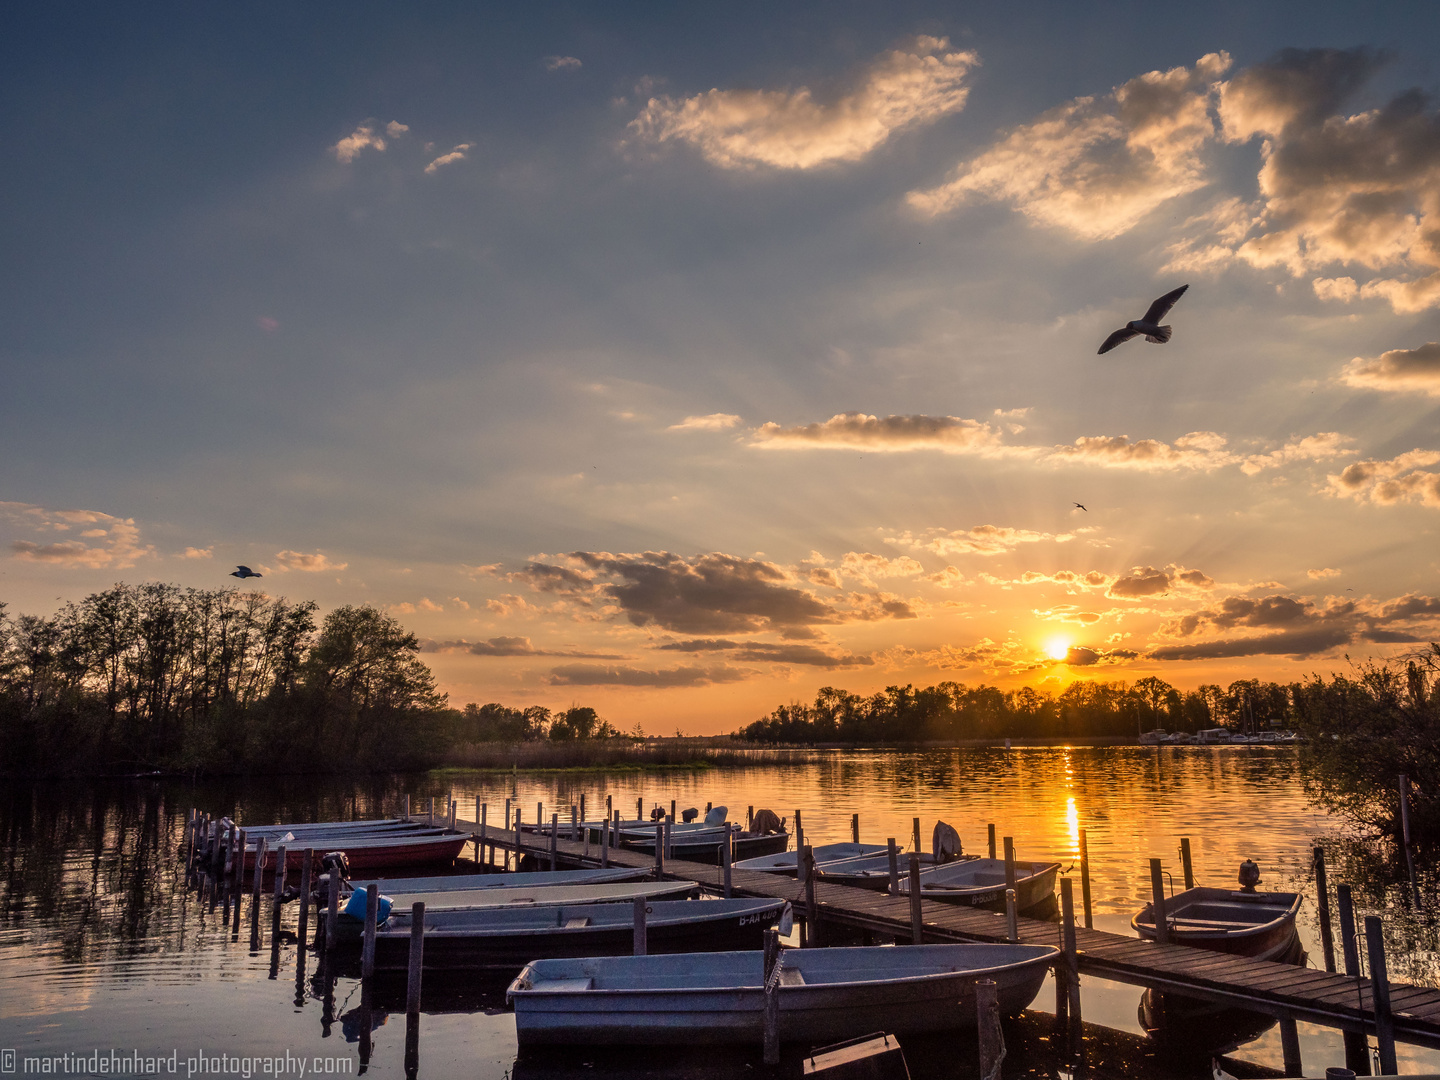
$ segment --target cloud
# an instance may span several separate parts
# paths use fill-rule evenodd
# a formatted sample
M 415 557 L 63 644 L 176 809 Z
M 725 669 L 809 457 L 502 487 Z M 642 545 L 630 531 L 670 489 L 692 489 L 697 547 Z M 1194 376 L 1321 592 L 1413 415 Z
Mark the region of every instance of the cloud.
M 187 547 L 181 552 L 177 553 L 175 557 L 190 560 L 211 559 L 213 556 L 213 546 L 202 549 L 193 547 Z
M 580 69 L 583 65 L 581 60 L 572 56 L 551 55 L 543 58 L 542 63 L 547 71 L 570 71 Z
M 953 565 L 948 565 L 942 570 L 925 576 L 920 579 L 941 589 L 950 589 L 959 587 L 967 582 L 966 576 Z
M 1199 188 L 1207 182 L 1201 150 L 1216 137 L 1210 111 L 1215 105 L 1216 81 L 1231 64 L 1224 52 L 1204 55 L 1192 68 L 1178 67 L 1166 72 L 1152 71 L 1131 80 L 1100 97 L 1080 97 L 1010 131 L 976 157 L 957 166 L 953 176 L 937 188 L 909 193 L 909 206 L 928 217 L 945 213 L 979 197 L 1008 203 L 1037 223 L 1063 228 L 1092 241 L 1125 233 L 1163 202 Z
M 808 88 L 780 91 L 714 89 L 687 99 L 652 98 L 629 127 L 637 138 L 658 144 L 677 139 L 695 146 L 709 163 L 728 170 L 760 166 L 802 170 L 862 159 L 896 133 L 937 120 L 963 109 L 968 93 L 966 77 L 979 60 L 974 52 L 952 50 L 947 39 L 921 36 L 907 48 L 888 51 L 868 66 L 854 89 L 828 103 L 817 102 Z
M 1067 651 L 1065 658 L 1059 662 L 1069 667 L 1102 666 L 1109 666 L 1127 663 L 1137 658 L 1140 653 L 1126 649 L 1100 650 L 1082 646 L 1070 646 Z
M 843 580 L 837 572 L 828 568 L 817 567 L 810 570 L 807 579 L 813 584 L 828 588 L 838 589 L 843 587 Z
M 1367 389 L 1404 392 L 1416 391 L 1440 398 L 1440 343 L 1431 342 L 1414 349 L 1398 349 L 1386 351 L 1374 358 L 1356 357 L 1346 365 L 1341 374 L 1342 381 L 1351 386 Z
M 873 665 L 873 658 L 849 653 L 832 653 L 815 646 L 788 643 L 782 644 L 754 642 L 741 642 L 725 639 L 706 638 L 667 643 L 658 647 L 662 650 L 692 653 L 711 652 L 729 652 L 735 659 L 754 662 L 772 662 L 833 669 L 851 668 Z
M 339 141 L 331 149 L 339 162 L 347 164 L 353 162 L 365 149 L 370 148 L 383 153 L 387 146 L 386 139 L 374 128 L 374 121 L 368 121 L 356 128 L 354 132 Z M 409 130 L 408 126 L 391 120 L 385 127 L 385 131 L 393 138 L 398 138 Z
M 1135 599 L 1186 590 L 1209 590 L 1215 586 L 1214 580 L 1199 570 L 1185 568 L 1176 564 L 1171 564 L 1162 571 L 1150 566 L 1133 568 L 1129 574 L 1118 576 L 1108 588 L 1106 595 L 1113 599 Z
M 1224 639 L 1188 645 L 1170 645 L 1153 648 L 1145 654 L 1149 659 L 1171 661 L 1214 659 L 1264 655 L 1283 655 L 1298 659 L 1326 652 L 1350 643 L 1354 635 L 1351 630 L 1338 626 L 1322 626 L 1291 632 L 1280 632 L 1242 638 Z
M 1184 469 L 1211 471 L 1235 462 L 1237 457 L 1225 449 L 1226 439 L 1218 433 L 1199 431 L 1178 438 L 1173 445 L 1155 439 L 1144 439 L 1132 442 L 1127 435 L 1111 436 L 1087 436 L 1076 439 L 1073 445 L 1057 445 L 1051 450 L 1048 460 L 1056 462 L 1073 462 L 1093 464 L 1113 468 L 1127 468 L 1151 471 L 1166 471 Z
M 861 553 L 851 551 L 844 556 L 841 564 L 844 572 L 868 584 L 873 584 L 875 579 L 914 576 L 923 572 L 924 568 L 919 562 L 907 556 L 891 559 L 884 556 L 870 553 Z
M 753 433 L 753 445 L 778 449 L 822 448 L 831 449 L 861 449 L 877 452 L 898 452 L 929 449 L 955 453 L 993 453 L 1000 449 L 1001 433 L 988 423 L 963 418 L 916 415 L 879 417 L 858 412 L 838 414 L 823 422 L 788 428 L 772 422 L 764 424 Z
M 719 413 L 715 413 L 702 416 L 689 416 L 679 423 L 670 426 L 667 430 L 674 431 L 718 431 L 732 428 L 741 423 L 742 419 L 739 415 Z
M 1099 571 L 1090 571 L 1083 574 L 1068 570 L 1060 570 L 1050 575 L 1035 571 L 1025 571 L 1016 581 L 1007 584 L 1035 585 L 1054 584 L 1065 586 L 1070 592 L 1108 588 L 1117 578 Z
M 9 546 L 16 559 L 66 567 L 95 569 L 106 568 L 122 569 L 134 566 L 139 559 L 155 557 L 155 546 L 141 543 L 140 532 L 133 519 L 117 517 L 97 511 L 81 510 L 52 510 L 32 504 L 16 502 L 0 502 L 0 515 L 17 527 L 38 536 L 39 540 L 15 539 Z M 48 539 L 51 535 L 69 533 L 80 527 L 79 539 Z
M 473 144 L 463 143 L 455 146 L 451 151 L 436 158 L 429 163 L 423 171 L 427 174 L 433 174 L 446 165 L 465 160 L 469 149 L 473 149 Z
M 1440 463 L 1440 452 L 1415 449 L 1389 460 L 1366 460 L 1353 463 L 1337 474 L 1327 476 L 1327 491 L 1334 496 L 1353 498 L 1361 502 L 1389 505 L 1404 502 L 1415 502 L 1425 506 L 1440 508 L 1440 473 L 1425 471 L 1424 467 Z
M 420 651 L 438 653 L 464 652 L 473 655 L 487 657 L 564 657 L 613 660 L 625 659 L 620 655 L 572 650 L 553 650 L 536 648 L 529 637 L 507 636 L 497 636 L 484 641 L 472 643 L 463 639 L 448 641 L 424 641 Z
M 723 665 L 709 667 L 683 666 L 671 669 L 649 670 L 632 667 L 589 664 L 572 664 L 555 667 L 546 680 L 549 684 L 559 686 L 617 686 L 670 688 L 704 686 L 740 681 L 752 673 L 745 670 Z
M 1312 580 L 1322 580 L 1340 576 L 1341 572 L 1339 569 L 1329 568 L 1321 569 L 1310 569 L 1306 571 L 1308 578 Z
M 282 571 L 320 572 L 327 571 L 342 571 L 348 568 L 348 563 L 333 563 L 321 552 L 305 553 L 289 550 L 277 552 L 275 557 Z
M 1266 453 L 1247 456 L 1240 465 L 1241 471 L 1247 475 L 1254 475 L 1263 470 L 1298 461 L 1321 460 L 1353 454 L 1354 450 L 1344 445 L 1354 441 L 1350 437 L 1334 432 L 1323 432 L 1286 443 L 1279 449 Z
M 1074 540 L 1076 533 L 1057 534 L 989 525 L 981 525 L 968 530 L 948 531 L 933 528 L 919 538 L 907 531 L 896 537 L 885 538 L 886 543 L 928 551 L 944 556 L 956 554 L 997 555 L 1013 550 L 1021 545 L 1049 541 L 1063 543 Z

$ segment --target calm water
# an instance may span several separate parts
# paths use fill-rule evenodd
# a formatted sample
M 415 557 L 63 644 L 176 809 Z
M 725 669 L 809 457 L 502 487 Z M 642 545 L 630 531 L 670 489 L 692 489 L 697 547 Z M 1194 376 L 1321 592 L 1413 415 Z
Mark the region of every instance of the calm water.
M 769 807 L 786 818 L 803 809 L 807 840 L 849 840 L 851 814 L 860 814 L 862 841 L 907 840 L 918 816 L 926 845 L 937 818 L 956 826 L 969 852 L 984 849 L 987 822 L 1015 838 L 1019 858 L 1075 861 L 1080 828 L 1088 830 L 1096 927 L 1129 934 L 1129 917 L 1149 896 L 1149 858 L 1160 856 L 1179 878 L 1178 840 L 1189 836 L 1199 883 L 1230 884 L 1243 858 L 1259 862 L 1266 887 L 1306 892 L 1300 928 L 1314 965 L 1320 964 L 1309 850 L 1325 843 L 1334 883 L 1350 881 L 1365 912 L 1385 915 L 1392 977 L 1440 986 L 1435 922 L 1407 906 L 1391 852 L 1353 839 L 1305 801 L 1287 748 L 1198 748 L 815 753 L 706 772 L 527 777 L 461 774 L 348 781 L 150 782 L 13 786 L 0 804 L 4 870 L 0 885 L 0 1046 L 27 1055 L 116 1053 L 174 1060 L 178 1075 L 199 1075 L 220 1056 L 251 1058 L 252 1075 L 314 1073 L 358 1074 L 361 1026 L 358 982 L 325 974 L 312 954 L 301 968 L 293 932 L 252 952 L 247 924 L 237 938 L 184 883 L 177 856 L 182 823 L 191 806 L 251 823 L 370 817 L 397 812 L 400 798 L 457 797 L 467 818 L 480 798 L 498 821 L 505 798 L 516 798 L 531 820 L 537 801 L 564 812 L 584 794 L 591 808 L 611 795 L 628 816 L 637 798 L 685 807 L 724 804 L 741 820 L 747 806 Z M 419 1057 L 421 1076 L 494 1077 L 739 1075 L 760 1069 L 758 1049 L 718 1053 L 516 1055 L 513 1019 L 505 1010 L 503 987 L 441 983 L 427 978 Z M 1156 1056 L 1135 1020 L 1139 990 L 1087 978 L 1082 989 L 1085 1020 L 1108 1026 L 1088 1033 L 1089 1071 L 1104 1076 L 1205 1075 L 1208 1057 Z M 1038 1014 L 1012 1030 L 1005 1076 L 1061 1076 L 1042 1014 L 1054 1001 L 1048 986 L 1034 1003 Z M 404 1077 L 404 1001 L 380 998 L 369 1075 Z M 972 1051 L 917 1045 L 910 1064 L 915 1075 L 965 1075 Z M 1307 1073 L 1344 1061 L 1338 1034 L 1300 1025 Z M 1236 1058 L 1279 1069 L 1280 1039 L 1273 1029 L 1236 1051 Z M 1400 1046 L 1402 1071 L 1440 1071 L 1440 1055 Z M 1426 860 L 1421 895 L 1434 899 L 1436 882 Z M 799 1076 L 798 1058 L 781 1071 Z

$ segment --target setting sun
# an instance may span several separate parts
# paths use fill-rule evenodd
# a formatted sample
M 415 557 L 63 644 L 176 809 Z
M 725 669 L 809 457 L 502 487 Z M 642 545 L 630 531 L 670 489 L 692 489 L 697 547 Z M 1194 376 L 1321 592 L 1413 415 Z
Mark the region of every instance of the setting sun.
M 1046 652 L 1053 660 L 1064 660 L 1068 655 L 1071 643 L 1066 637 L 1056 637 L 1049 640 L 1046 645 Z

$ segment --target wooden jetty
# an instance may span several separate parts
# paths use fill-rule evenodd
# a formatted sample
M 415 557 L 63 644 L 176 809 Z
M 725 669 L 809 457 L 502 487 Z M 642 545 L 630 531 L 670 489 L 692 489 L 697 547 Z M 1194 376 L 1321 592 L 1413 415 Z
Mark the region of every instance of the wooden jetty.
M 1298 1064 L 1298 1040 L 1293 1033 L 1296 1020 L 1365 1035 L 1378 1033 L 1372 980 L 1103 932 L 1026 918 L 1013 918 L 1018 943 L 1061 945 L 1064 958 L 1067 934 L 1073 935 L 1073 963 L 1079 974 L 1215 1002 L 1277 1017 L 1281 1022 L 1287 1062 Z M 806 883 L 765 873 L 730 869 L 730 887 L 735 895 L 784 898 L 794 903 L 797 918 L 808 921 L 812 942 L 831 925 L 912 941 L 912 900 L 812 879 Z M 1388 1020 L 1394 1040 L 1440 1049 L 1440 989 L 1388 983 L 1388 1018 L 1383 984 L 1380 993 L 1379 1036 L 1384 1044 Z M 923 900 L 917 903 L 924 942 L 1009 942 L 1011 917 L 999 912 Z M 482 836 L 486 845 L 566 866 L 600 865 L 602 850 L 598 845 L 489 827 Z M 662 864 L 665 877 L 680 877 L 719 891 L 725 884 L 725 867 L 668 859 Z M 610 866 L 654 867 L 654 857 L 614 847 L 603 850 L 603 857 Z M 477 842 L 482 838 L 474 823 L 456 820 L 456 828 L 471 830 Z M 1078 1006 L 1078 995 L 1067 995 Z

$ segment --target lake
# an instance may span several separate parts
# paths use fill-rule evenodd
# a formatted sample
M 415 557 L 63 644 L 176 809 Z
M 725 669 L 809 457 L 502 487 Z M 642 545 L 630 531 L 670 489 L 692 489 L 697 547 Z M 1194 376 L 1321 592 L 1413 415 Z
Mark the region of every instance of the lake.
M 359 1074 L 359 981 L 322 974 L 312 953 L 300 969 L 294 935 L 251 952 L 248 927 L 236 938 L 185 884 L 178 853 L 183 823 L 191 806 L 249 824 L 372 817 L 397 813 L 404 794 L 416 808 L 457 798 L 464 818 L 483 800 L 493 823 L 512 797 L 531 821 L 538 801 L 565 818 L 582 793 L 593 810 L 609 795 L 628 817 L 635 804 L 728 805 L 732 820 L 743 820 L 747 806 L 803 815 L 807 842 L 849 840 L 851 814 L 860 814 L 862 841 L 908 843 L 916 816 L 926 845 L 937 818 L 956 826 L 967 851 L 984 853 L 987 823 L 1015 839 L 1017 858 L 1076 862 L 1080 828 L 1088 832 L 1095 927 L 1129 935 L 1129 918 L 1149 898 L 1149 859 L 1161 857 L 1180 885 L 1179 841 L 1189 836 L 1198 884 L 1230 885 L 1245 857 L 1260 864 L 1264 888 L 1304 892 L 1299 928 L 1314 967 L 1321 964 L 1310 850 L 1325 845 L 1331 884 L 1352 883 L 1360 914 L 1384 916 L 1392 978 L 1440 986 L 1440 953 L 1433 915 L 1411 911 L 1393 850 L 1355 837 L 1306 801 L 1291 748 L 1254 746 L 758 753 L 754 764 L 705 770 L 527 775 L 452 773 L 346 779 L 298 777 L 190 782 L 150 780 L 13 784 L 0 802 L 4 870 L 0 885 L 0 1047 L 26 1056 L 54 1056 L 63 1074 L 86 1075 L 94 1052 L 139 1058 L 118 1071 L 156 1065 L 162 1075 L 246 1075 Z M 440 983 L 427 976 L 418 1070 L 424 1076 L 515 1077 L 737 1075 L 760 1068 L 759 1049 L 715 1052 L 516 1054 L 513 1018 L 505 1009 L 503 985 Z M 1085 1020 L 1113 1030 L 1087 1029 L 1087 1056 L 1104 1076 L 1208 1076 L 1208 1056 L 1157 1056 L 1137 1023 L 1138 989 L 1086 978 L 1082 987 Z M 1044 1014 L 1055 998 L 1047 985 L 1027 1018 L 1012 1029 L 1004 1076 L 1058 1075 Z M 398 1000 L 379 1000 L 366 1075 L 404 1076 L 403 988 Z M 921 1046 L 908 1053 L 913 1075 L 973 1075 L 973 1049 Z M 1300 1024 L 1307 1073 L 1344 1062 L 1338 1033 Z M 1277 1028 L 1240 1048 L 1233 1057 L 1276 1070 L 1282 1062 Z M 1440 1071 L 1440 1054 L 1400 1045 L 1401 1071 Z M 1433 901 L 1437 881 L 1423 858 L 1420 893 Z M 781 1074 L 800 1075 L 798 1058 L 790 1057 Z

